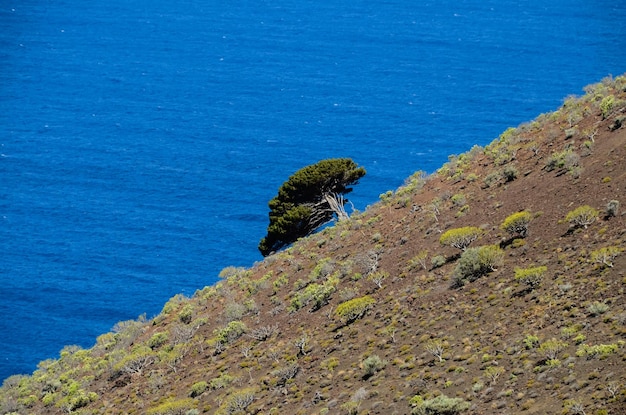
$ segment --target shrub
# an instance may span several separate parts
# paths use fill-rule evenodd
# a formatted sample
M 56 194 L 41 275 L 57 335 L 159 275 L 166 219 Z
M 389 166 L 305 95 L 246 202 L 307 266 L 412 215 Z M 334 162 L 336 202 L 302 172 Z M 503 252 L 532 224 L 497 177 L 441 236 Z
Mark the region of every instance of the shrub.
M 378 355 L 371 355 L 362 362 L 361 366 L 364 372 L 363 378 L 366 379 L 372 376 L 376 373 L 382 370 L 386 366 L 386 362 L 381 359 Z
M 239 413 L 246 413 L 246 409 L 251 405 L 255 398 L 255 390 L 252 388 L 247 388 L 236 392 L 229 396 L 226 400 L 220 407 L 217 414 L 224 415 L 229 415 Z
M 235 379 L 234 377 L 225 373 L 221 373 L 218 377 L 212 379 L 209 383 L 210 388 L 214 390 L 225 388 L 231 384 Z
M 515 279 L 520 282 L 526 285 L 530 288 L 533 289 L 539 286 L 547 270 L 547 266 L 541 266 L 537 267 L 534 267 L 522 269 L 523 268 L 515 268 Z
M 484 369 L 484 374 L 489 380 L 490 378 L 490 384 L 495 384 L 495 383 L 500 376 L 505 372 L 504 368 L 500 366 L 489 366 Z
M 129 374 L 141 374 L 145 368 L 155 362 L 156 358 L 155 352 L 147 346 L 139 346 L 119 361 L 114 368 L 115 370 Z
M 451 229 L 443 233 L 440 239 L 440 243 L 443 245 L 451 246 L 465 251 L 470 244 L 475 240 L 482 234 L 482 229 L 475 227 L 463 227 L 461 228 Z
M 554 338 L 546 341 L 541 344 L 538 350 L 545 355 L 546 359 L 551 360 L 557 359 L 558 354 L 569 345 L 565 342 Z
M 310 311 L 315 311 L 327 304 L 332 294 L 333 294 L 339 281 L 337 277 L 331 278 L 323 284 L 314 283 L 309 285 L 303 290 L 299 292 L 292 298 L 291 303 L 290 311 L 296 311 L 309 304 L 313 304 Z
M 476 248 L 467 249 L 461 256 L 453 272 L 453 285 L 457 286 L 461 286 L 466 282 L 472 282 L 484 275 L 495 270 L 497 266 L 501 265 L 504 254 L 503 250 L 496 245 L 489 245 Z
M 577 349 L 576 354 L 577 356 L 582 357 L 592 358 L 594 357 L 605 358 L 609 355 L 617 352 L 619 347 L 618 344 L 603 344 L 595 345 L 591 346 L 586 344 L 583 344 Z
M 240 321 L 230 321 L 226 327 L 219 329 L 214 330 L 214 334 L 218 342 L 222 344 L 227 344 L 233 342 L 240 337 L 245 333 L 247 329 L 244 323 Z
M 579 166 L 580 162 L 580 156 L 572 150 L 566 150 L 562 152 L 553 153 L 550 157 L 545 167 L 546 171 L 551 171 L 557 169 L 565 169 L 569 171 L 573 171 L 575 167 Z
M 276 378 L 275 383 L 276 386 L 284 386 L 288 380 L 295 378 L 301 369 L 299 365 L 295 363 L 293 363 L 283 367 L 282 367 L 271 372 L 271 375 Z
M 583 205 L 569 212 L 566 216 L 565 220 L 575 227 L 582 227 L 587 228 L 591 224 L 599 217 L 599 211 L 587 205 Z
M 601 314 L 603 314 L 609 310 L 609 306 L 605 303 L 604 302 L 594 301 L 593 303 L 588 306 L 587 310 L 590 314 L 592 316 L 597 316 Z
M 605 119 L 609 116 L 615 106 L 616 102 L 615 96 L 613 95 L 608 95 L 603 98 L 600 103 L 600 107 L 602 118 Z
M 613 260 L 622 252 L 621 248 L 614 246 L 609 246 L 595 250 L 591 252 L 591 258 L 592 262 L 601 264 L 601 265 L 609 267 L 613 267 Z
M 540 342 L 538 337 L 534 335 L 527 335 L 523 341 L 527 349 L 531 349 L 536 347 L 538 346 Z
M 150 348 L 154 350 L 158 348 L 167 342 L 169 337 L 167 332 L 158 332 L 153 335 L 149 340 L 147 344 Z
M 412 409 L 411 414 L 416 415 L 454 415 L 467 410 L 471 407 L 471 404 L 460 398 L 451 398 L 444 395 L 440 395 L 434 398 L 429 399 L 425 399 L 419 395 L 415 395 L 409 402 L 413 409 Z
M 346 324 L 348 324 L 364 316 L 369 309 L 376 301 L 370 296 L 366 295 L 366 296 L 355 298 L 344 302 L 338 305 L 334 313 Z
M 205 392 L 208 388 L 208 383 L 205 381 L 201 381 L 194 383 L 191 388 L 190 397 L 195 397 L 200 395 Z
M 436 255 L 438 256 L 434 256 L 431 260 L 431 264 L 433 270 L 434 269 L 442 266 L 447 262 L 445 257 L 442 255 Z
M 445 349 L 445 345 L 444 342 L 438 339 L 430 339 L 424 346 L 425 349 L 434 356 L 437 357 L 440 362 L 444 361 L 443 360 L 443 353 Z
M 147 410 L 146 415 L 186 415 L 189 411 L 193 409 L 197 406 L 197 402 L 191 398 L 179 399 L 175 399 L 171 398 L 156 407 Z
M 520 211 L 522 212 L 517 212 L 510 215 L 504 220 L 499 228 L 507 232 L 512 235 L 518 235 L 525 238 L 528 234 L 528 227 L 533 218 L 531 213 L 527 211 Z
M 617 216 L 619 212 L 619 201 L 615 200 L 612 200 L 607 203 L 606 208 L 606 217 L 608 218 Z
M 518 177 L 518 170 L 513 166 L 508 166 L 503 169 L 502 175 L 508 183 L 514 180 Z

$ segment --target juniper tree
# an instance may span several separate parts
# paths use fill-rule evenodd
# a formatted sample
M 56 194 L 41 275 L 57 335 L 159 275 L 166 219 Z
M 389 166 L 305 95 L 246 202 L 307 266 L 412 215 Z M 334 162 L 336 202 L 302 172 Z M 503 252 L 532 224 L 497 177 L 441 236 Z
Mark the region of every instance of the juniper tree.
M 265 256 L 294 242 L 298 239 L 312 233 L 320 227 L 334 218 L 341 220 L 348 218 L 344 206 L 348 201 L 343 196 L 353 190 L 349 186 L 356 184 L 360 178 L 366 174 L 365 169 L 357 166 L 355 162 L 348 158 L 336 158 L 323 160 L 298 170 L 279 188 L 278 195 L 269 201 L 269 224 L 266 235 L 260 242 L 258 247 L 261 253 Z

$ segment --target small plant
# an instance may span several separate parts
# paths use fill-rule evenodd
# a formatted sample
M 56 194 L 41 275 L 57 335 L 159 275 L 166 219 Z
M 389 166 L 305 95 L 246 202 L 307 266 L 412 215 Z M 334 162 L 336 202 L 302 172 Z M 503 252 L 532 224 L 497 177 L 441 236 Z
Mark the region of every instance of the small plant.
M 443 362 L 443 355 L 445 348 L 444 342 L 438 339 L 430 339 L 424 346 L 425 349 L 434 356 L 438 358 L 439 362 Z
M 485 376 L 489 379 L 490 379 L 490 384 L 493 385 L 497 380 L 505 371 L 504 367 L 498 366 L 488 366 L 484 371 Z
M 366 295 L 366 296 L 355 298 L 344 302 L 338 305 L 334 313 L 346 324 L 348 324 L 364 316 L 369 309 L 376 301 L 370 296 Z
M 364 372 L 363 377 L 364 379 L 368 379 L 376 373 L 384 369 L 386 362 L 381 359 L 378 355 L 371 355 L 362 362 L 361 366 Z
M 614 246 L 609 246 L 595 250 L 591 252 L 591 262 L 602 264 L 600 265 L 608 267 L 613 267 L 613 261 L 622 251 L 620 247 Z
M 229 386 L 236 379 L 232 376 L 226 373 L 222 373 L 217 377 L 212 379 L 209 383 L 209 385 L 212 390 L 216 390 L 225 388 Z
M 153 408 L 147 410 L 146 415 L 184 415 L 195 408 L 197 407 L 197 403 L 194 399 L 188 398 L 182 399 L 178 399 L 170 398 L 163 403 Z
M 463 227 L 447 230 L 449 231 L 444 232 L 440 238 L 440 243 L 443 245 L 451 246 L 465 251 L 469 245 L 479 237 L 483 233 L 481 229 L 476 227 Z
M 513 166 L 508 166 L 503 169 L 502 176 L 505 180 L 506 182 L 510 182 L 514 180 L 518 177 L 518 170 Z
M 190 396 L 193 398 L 199 396 L 203 393 L 208 389 L 208 383 L 205 381 L 201 381 L 194 383 L 191 388 Z
M 584 406 L 581 402 L 577 401 L 567 401 L 565 405 L 568 414 L 577 415 L 586 415 L 586 413 L 584 409 Z
M 409 265 L 410 269 L 413 269 L 420 265 L 426 271 L 427 267 L 428 250 L 422 250 L 409 261 Z
M 409 403 L 412 408 L 411 415 L 454 415 L 468 410 L 472 405 L 461 398 L 451 398 L 443 394 L 431 399 L 425 399 L 421 396 L 417 395 L 410 399 Z
M 587 307 L 587 310 L 591 316 L 597 316 L 603 314 L 609 310 L 609 306 L 605 303 L 603 302 L 595 301 Z
M 527 349 L 531 349 L 536 347 L 538 346 L 540 342 L 538 337 L 534 335 L 527 335 L 523 341 L 524 344 Z
M 606 208 L 606 218 L 615 217 L 619 214 L 619 210 L 620 202 L 616 200 L 612 200 L 607 203 Z
M 247 388 L 236 392 L 230 395 L 220 407 L 217 413 L 221 415 L 228 415 L 241 413 L 245 413 L 246 409 L 251 405 L 255 398 L 255 390 L 251 388 Z
M 507 232 L 513 236 L 518 235 L 524 239 L 528 234 L 528 229 L 529 225 L 533 218 L 532 214 L 527 211 L 522 211 L 511 214 L 507 217 L 500 226 L 500 230 L 501 229 Z
M 571 211 L 566 215 L 565 220 L 575 227 L 583 227 L 586 229 L 590 225 L 599 217 L 599 211 L 587 205 L 583 205 Z
M 520 282 L 526 285 L 531 289 L 533 289 L 539 286 L 547 270 L 547 266 L 541 266 L 537 267 L 534 267 L 522 269 L 523 268 L 515 268 L 515 279 Z
M 433 270 L 442 266 L 447 262 L 446 258 L 442 255 L 436 255 L 438 256 L 434 256 L 431 260 L 431 265 Z
M 600 103 L 600 107 L 602 118 L 605 119 L 609 116 L 613 109 L 616 105 L 616 100 L 614 95 L 608 95 L 604 97 Z
M 579 357 L 585 357 L 589 358 L 598 357 L 602 359 L 607 357 L 609 355 L 617 352 L 619 348 L 619 344 L 600 344 L 591 346 L 587 344 L 583 344 L 579 346 L 575 354 Z
M 472 282 L 484 275 L 490 272 L 495 271 L 497 267 L 501 265 L 504 255 L 504 251 L 496 245 L 489 245 L 476 248 L 467 249 L 461 256 L 453 272 L 453 286 L 461 286 L 466 282 Z
M 557 359 L 558 354 L 565 348 L 569 345 L 565 342 L 554 338 L 546 341 L 541 344 L 538 350 L 545 355 L 546 359 L 550 360 Z

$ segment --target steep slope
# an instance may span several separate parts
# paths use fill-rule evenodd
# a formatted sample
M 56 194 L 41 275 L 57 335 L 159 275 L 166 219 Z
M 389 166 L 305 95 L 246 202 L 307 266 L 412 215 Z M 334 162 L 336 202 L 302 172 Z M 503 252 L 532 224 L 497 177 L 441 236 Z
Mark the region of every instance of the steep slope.
M 567 99 L 560 110 L 505 132 L 486 148 L 475 147 L 465 154 L 453 157 L 433 176 L 415 173 L 405 186 L 381 196 L 381 200 L 366 211 L 310 237 L 248 269 L 226 268 L 219 283 L 197 291 L 193 298 L 173 297 L 156 318 L 119 323 L 112 333 L 101 334 L 92 350 L 65 347 L 59 359 L 42 362 L 34 375 L 8 378 L 0 390 L 0 414 L 237 414 L 422 414 L 512 414 L 517 413 L 626 414 L 626 216 L 624 212 L 626 181 L 626 91 L 626 76 L 588 86 L 584 97 Z

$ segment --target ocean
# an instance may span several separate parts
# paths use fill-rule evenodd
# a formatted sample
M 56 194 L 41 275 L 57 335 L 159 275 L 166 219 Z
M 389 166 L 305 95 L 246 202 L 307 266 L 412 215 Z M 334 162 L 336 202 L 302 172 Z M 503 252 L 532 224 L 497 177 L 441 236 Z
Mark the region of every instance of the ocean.
M 418 169 L 433 172 L 451 155 L 467 151 L 475 144 L 486 145 L 506 129 L 558 108 L 568 94 L 582 94 L 583 86 L 626 71 L 626 3 L 603 0 L 503 1 L 354 1 L 350 2 L 287 0 L 270 1 L 56 0 L 4 0 L 0 10 L 0 379 L 35 370 L 39 361 L 56 357 L 65 345 L 93 346 L 98 335 L 109 331 L 119 321 L 157 315 L 167 300 L 180 292 L 188 296 L 217 280 L 220 270 L 228 266 L 251 266 L 262 258 L 256 248 L 268 225 L 268 203 L 283 182 L 298 169 L 325 158 L 350 157 L 369 172 L 349 195 L 357 210 L 363 210 Z

